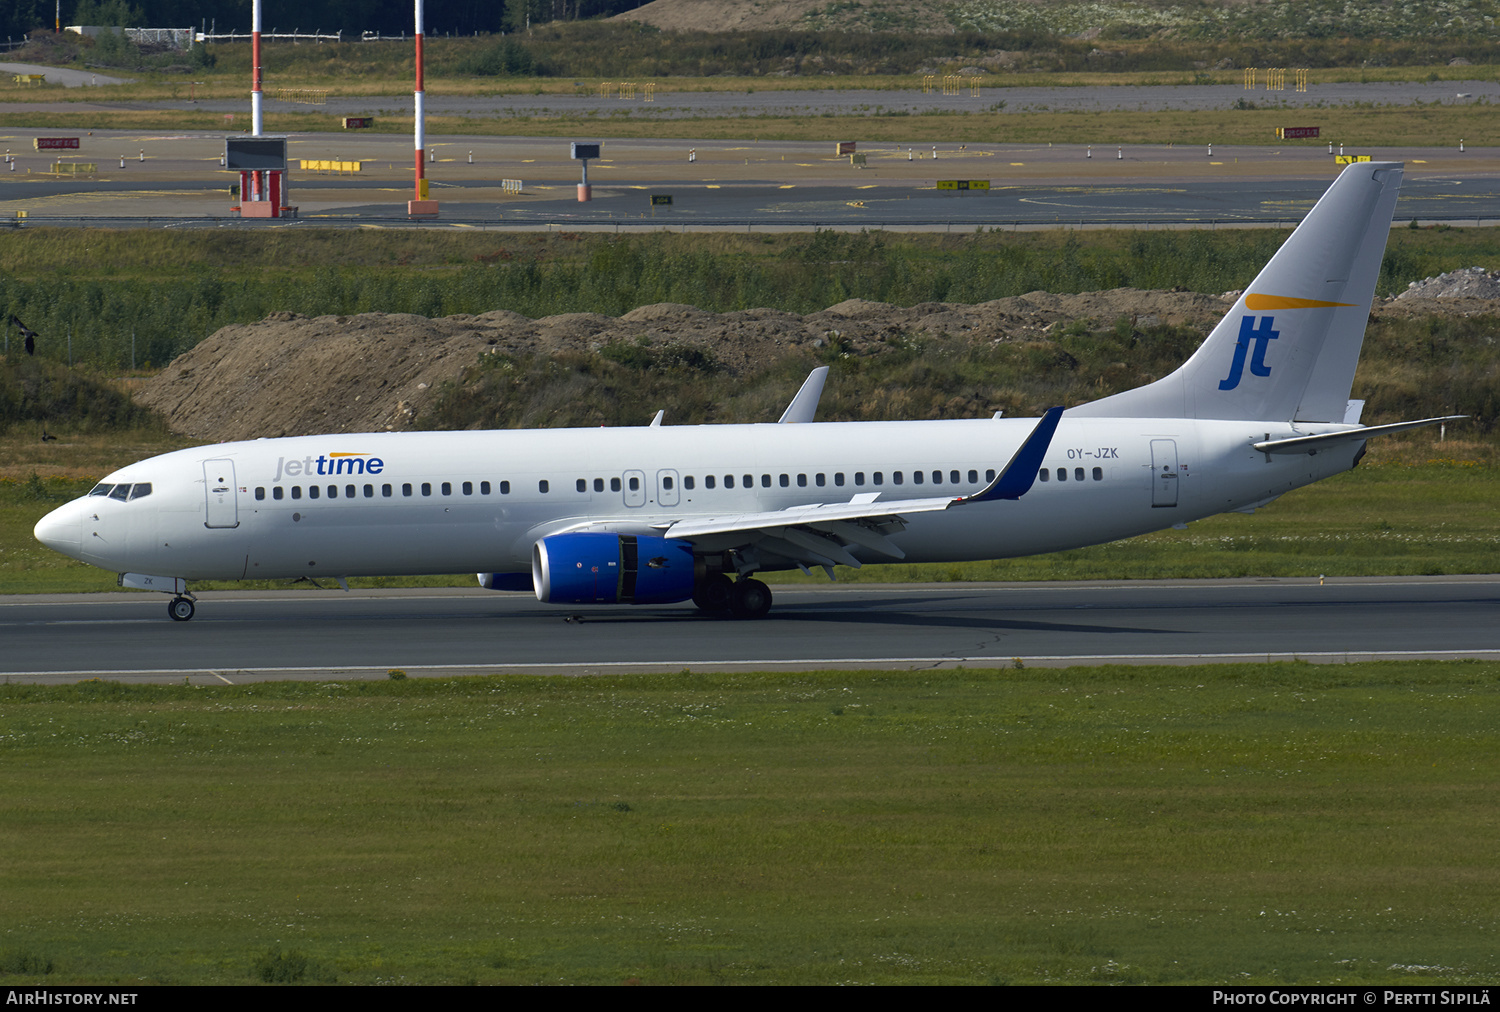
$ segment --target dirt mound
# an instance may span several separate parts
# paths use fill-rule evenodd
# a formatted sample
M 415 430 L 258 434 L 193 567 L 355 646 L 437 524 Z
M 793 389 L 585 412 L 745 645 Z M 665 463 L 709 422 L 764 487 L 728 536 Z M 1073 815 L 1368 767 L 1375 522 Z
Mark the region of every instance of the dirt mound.
M 1450 299 L 1455 298 L 1500 299 L 1500 272 L 1491 272 L 1476 266 L 1427 278 L 1419 282 L 1412 282 L 1405 291 L 1396 296 L 1397 300 L 1418 299 Z
M 655 0 L 609 20 L 650 24 L 663 30 L 721 32 L 781 30 L 831 30 L 858 32 L 895 29 L 945 33 L 953 32 L 946 0 L 851 0 L 841 3 L 830 3 L 826 0 Z
M 976 305 L 934 303 L 905 308 L 854 299 L 806 316 L 762 308 L 715 315 L 690 306 L 666 304 L 641 307 L 619 318 L 577 312 L 535 320 L 503 311 L 436 319 L 394 313 L 308 318 L 281 312 L 255 324 L 225 327 L 176 360 L 142 388 L 136 399 L 162 413 L 175 431 L 201 439 L 228 440 L 313 433 L 397 430 L 410 427 L 442 383 L 455 380 L 485 353 L 522 354 L 596 350 L 616 342 L 657 346 L 685 345 L 708 350 L 719 365 L 737 376 L 760 370 L 798 347 L 822 348 L 835 339 L 853 354 L 870 353 L 891 342 L 925 335 L 964 337 L 976 341 L 1034 340 L 1058 325 L 1081 319 L 1105 327 L 1124 315 L 1140 328 L 1164 324 L 1209 325 L 1227 309 L 1223 299 L 1192 293 L 1117 291 L 1058 296 L 1040 292 Z

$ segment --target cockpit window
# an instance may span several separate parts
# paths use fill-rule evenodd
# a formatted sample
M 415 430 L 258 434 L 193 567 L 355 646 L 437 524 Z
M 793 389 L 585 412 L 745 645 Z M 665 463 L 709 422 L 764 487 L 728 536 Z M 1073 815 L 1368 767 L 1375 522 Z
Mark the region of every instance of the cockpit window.
M 108 496 L 114 487 L 113 484 L 100 483 L 93 488 L 88 495 L 92 496 Z
M 132 485 L 129 483 L 123 483 L 115 486 L 113 490 L 108 494 L 110 498 L 122 501 L 128 500 Z
M 135 483 L 132 491 L 129 497 L 131 501 L 151 495 L 152 487 L 151 483 Z

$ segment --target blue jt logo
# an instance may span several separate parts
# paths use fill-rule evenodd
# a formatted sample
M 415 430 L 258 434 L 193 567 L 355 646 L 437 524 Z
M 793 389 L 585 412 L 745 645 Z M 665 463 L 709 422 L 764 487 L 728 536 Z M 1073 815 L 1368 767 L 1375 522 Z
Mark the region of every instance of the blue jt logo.
M 1255 317 L 1247 315 L 1242 320 L 1229 376 L 1219 383 L 1219 389 L 1224 391 L 1233 390 L 1238 386 L 1243 373 L 1247 351 L 1252 339 L 1256 345 L 1250 365 L 1250 374 L 1261 377 L 1268 377 L 1272 369 L 1264 363 L 1268 342 L 1279 337 L 1279 331 L 1273 329 L 1273 316 L 1261 317 L 1259 328 L 1254 328 Z

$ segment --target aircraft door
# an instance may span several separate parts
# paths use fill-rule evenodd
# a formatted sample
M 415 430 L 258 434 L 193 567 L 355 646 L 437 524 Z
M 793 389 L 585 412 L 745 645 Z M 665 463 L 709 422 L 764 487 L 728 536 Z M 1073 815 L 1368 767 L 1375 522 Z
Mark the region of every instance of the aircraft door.
M 236 528 L 239 524 L 237 512 L 237 501 L 234 466 L 231 459 L 207 460 L 203 465 L 204 470 L 206 501 L 205 526 L 209 528 Z
M 679 476 L 675 470 L 659 470 L 657 476 L 657 503 L 662 506 L 676 506 L 679 502 Z
M 1151 444 L 1152 468 L 1152 507 L 1176 507 L 1178 503 L 1178 461 L 1175 440 L 1169 439 L 1152 439 Z
M 646 485 L 644 472 L 639 470 L 628 470 L 623 473 L 623 486 L 624 504 L 628 507 L 640 507 L 645 505 L 646 495 Z

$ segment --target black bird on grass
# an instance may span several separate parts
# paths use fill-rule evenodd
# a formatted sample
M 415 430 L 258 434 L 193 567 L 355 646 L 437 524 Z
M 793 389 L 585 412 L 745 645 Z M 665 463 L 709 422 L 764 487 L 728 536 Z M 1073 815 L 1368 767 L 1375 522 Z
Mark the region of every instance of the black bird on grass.
M 39 335 L 30 329 L 12 313 L 9 318 L 9 323 L 17 328 L 19 332 L 24 338 L 24 344 L 27 355 L 34 355 L 35 347 L 35 340 Z

